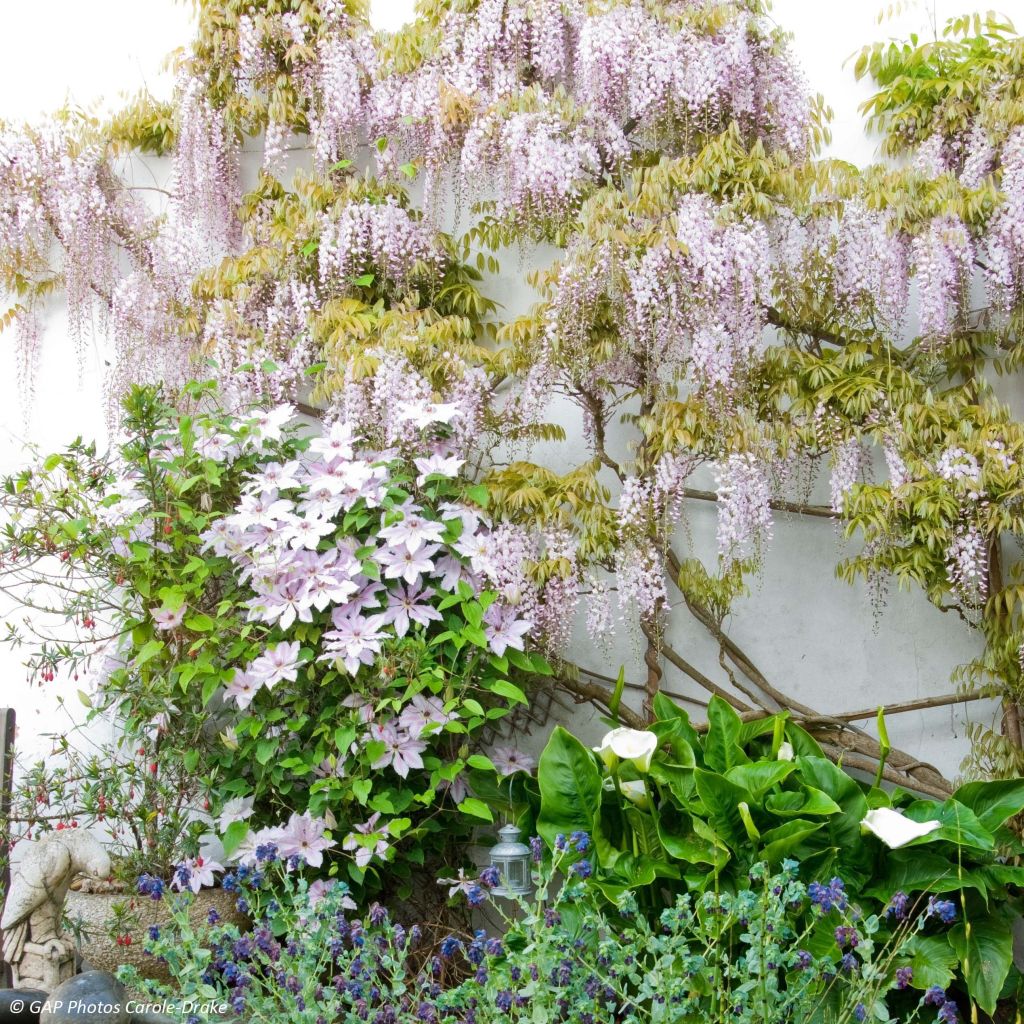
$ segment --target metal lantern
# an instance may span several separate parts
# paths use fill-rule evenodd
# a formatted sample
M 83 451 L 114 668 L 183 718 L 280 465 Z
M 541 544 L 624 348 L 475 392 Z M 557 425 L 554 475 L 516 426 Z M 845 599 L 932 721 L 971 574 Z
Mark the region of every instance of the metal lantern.
M 531 849 L 520 841 L 521 830 L 513 824 L 507 824 L 499 830 L 500 841 L 491 849 L 490 864 L 498 870 L 500 880 L 498 885 L 491 890 L 493 894 L 506 897 L 527 895 L 531 890 Z

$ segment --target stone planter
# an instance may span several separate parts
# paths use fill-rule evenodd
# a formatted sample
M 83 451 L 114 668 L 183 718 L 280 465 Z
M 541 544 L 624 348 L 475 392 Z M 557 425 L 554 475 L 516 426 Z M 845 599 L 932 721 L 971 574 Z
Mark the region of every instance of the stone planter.
M 74 929 L 82 929 L 78 953 L 90 968 L 116 973 L 119 965 L 134 965 L 143 977 L 164 981 L 170 980 L 166 966 L 144 951 L 149 929 L 153 925 L 164 928 L 170 920 L 169 907 L 165 901 L 156 901 L 126 893 L 70 891 L 65 902 L 65 915 Z M 237 896 L 222 889 L 203 889 L 194 898 L 189 908 L 191 925 L 199 931 L 208 926 L 208 917 L 211 910 L 216 910 L 222 921 L 245 926 L 249 920 L 236 909 Z M 138 922 L 130 945 L 118 945 L 109 933 L 109 925 L 114 917 L 114 906 L 130 902 L 132 914 Z

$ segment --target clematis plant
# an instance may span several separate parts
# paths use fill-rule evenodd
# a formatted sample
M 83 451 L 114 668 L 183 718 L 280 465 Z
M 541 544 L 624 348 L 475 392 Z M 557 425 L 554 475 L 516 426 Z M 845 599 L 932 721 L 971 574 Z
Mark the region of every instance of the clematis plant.
M 551 669 L 527 649 L 538 599 L 516 528 L 488 520 L 488 491 L 458 475 L 457 405 L 416 400 L 394 408 L 391 438 L 368 435 L 360 425 L 339 418 L 324 428 L 300 423 L 291 407 L 223 413 L 214 387 L 195 383 L 171 404 L 152 389 L 137 389 L 126 403 L 126 439 L 109 457 L 79 445 L 8 482 L 12 522 L 7 545 L 27 592 L 41 592 L 26 555 L 57 558 L 67 585 L 53 607 L 70 630 L 32 647 L 31 669 L 89 674 L 93 714 L 114 710 L 130 735 L 163 714 L 162 748 L 206 795 L 209 831 L 219 837 L 226 859 L 252 864 L 265 846 L 309 868 L 346 872 L 355 887 L 377 889 L 388 872 L 409 890 L 410 864 L 457 861 L 475 822 L 492 820 L 491 808 L 469 792 L 469 770 L 494 773 L 494 765 L 474 748 L 481 729 L 526 701 L 527 682 Z M 105 620 L 102 627 L 80 629 L 85 617 Z

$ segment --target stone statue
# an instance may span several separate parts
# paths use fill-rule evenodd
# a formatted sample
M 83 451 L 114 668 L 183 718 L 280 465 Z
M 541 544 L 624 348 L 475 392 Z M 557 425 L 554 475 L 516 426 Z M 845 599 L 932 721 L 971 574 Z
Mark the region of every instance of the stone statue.
M 111 862 L 106 851 L 96 838 L 84 831 L 65 829 L 47 834 L 31 845 L 14 872 L 0 923 L 3 934 L 3 958 L 11 966 L 14 988 L 33 988 L 50 992 L 74 974 L 74 942 L 64 938 L 62 927 L 64 902 L 72 880 L 81 873 L 102 879 L 111 875 Z

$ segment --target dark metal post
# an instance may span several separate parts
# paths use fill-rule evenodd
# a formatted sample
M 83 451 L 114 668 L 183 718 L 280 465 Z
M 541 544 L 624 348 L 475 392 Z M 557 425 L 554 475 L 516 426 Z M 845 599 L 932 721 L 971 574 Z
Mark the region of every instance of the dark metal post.
M 15 738 L 16 718 L 14 709 L 0 709 L 0 907 L 5 903 L 10 882 L 10 836 L 9 817 L 11 809 L 13 781 L 14 743 Z M 12 981 L 10 967 L 0 960 L 0 987 L 8 987 Z

